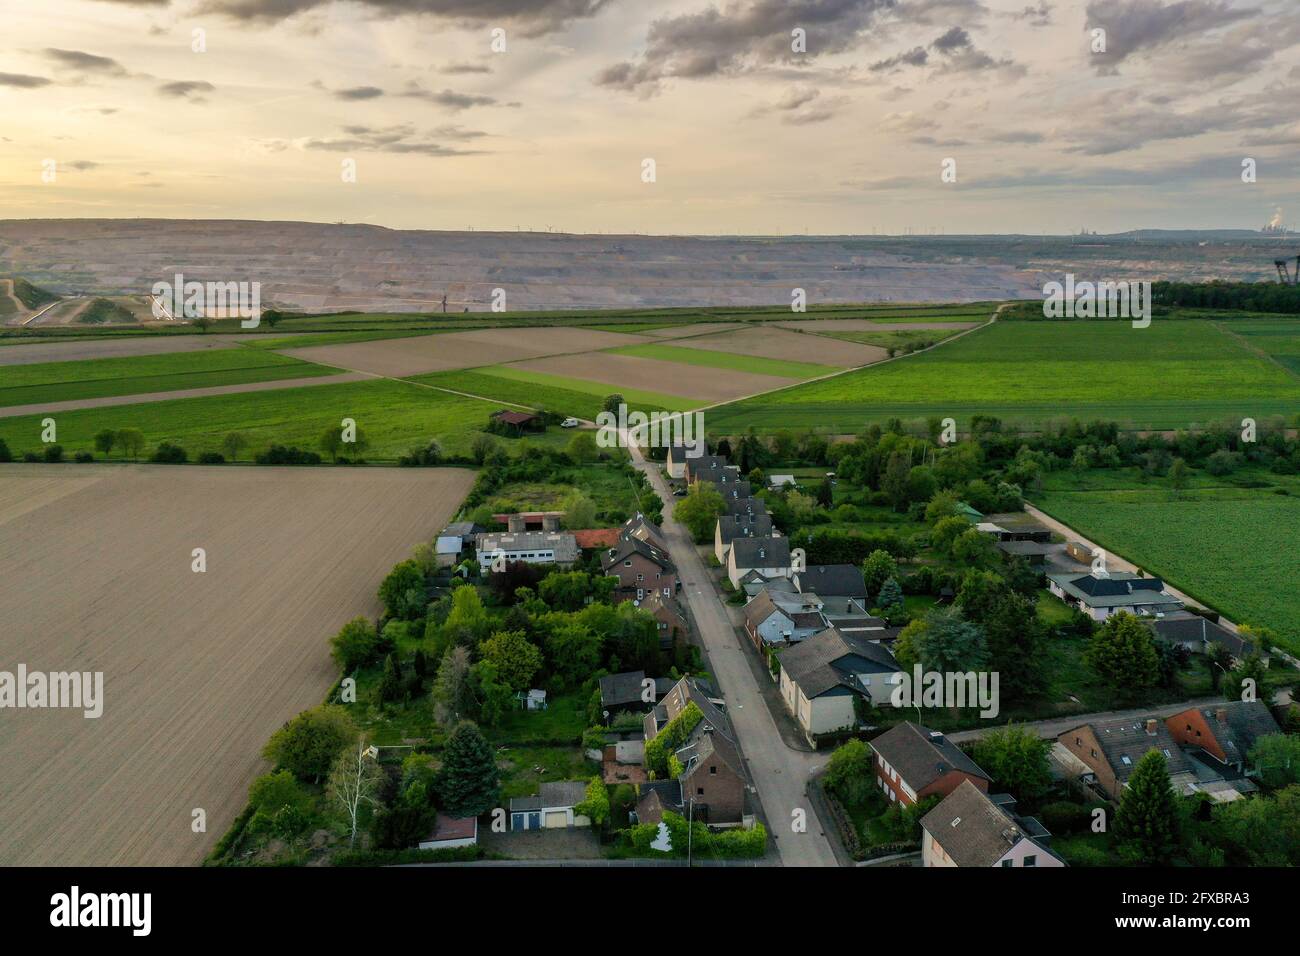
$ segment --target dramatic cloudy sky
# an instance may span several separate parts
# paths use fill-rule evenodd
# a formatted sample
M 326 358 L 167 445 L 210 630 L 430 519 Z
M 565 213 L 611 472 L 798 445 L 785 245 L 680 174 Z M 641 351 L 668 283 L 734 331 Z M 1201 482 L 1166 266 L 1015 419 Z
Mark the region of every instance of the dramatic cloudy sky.
M 1279 210 L 1290 226 L 1300 222 L 1300 3 L 1291 0 L 284 0 L 46 0 L 7 5 L 0 41 L 0 217 L 151 217 L 346 220 L 409 228 L 688 233 L 1059 232 L 1156 227 L 1261 227 Z M 1245 158 L 1256 160 L 1258 182 L 1241 182 Z M 646 157 L 657 163 L 657 182 L 641 182 Z M 956 183 L 940 180 L 944 160 L 956 160 Z M 341 181 L 346 160 L 356 162 L 357 182 Z M 791 50 L 795 30 L 806 34 L 806 53 Z M 1093 52 L 1096 29 L 1105 29 L 1105 53 Z M 505 52 L 492 51 L 493 31 L 504 31 Z M 206 52 L 194 52 L 196 30 L 203 30 Z M 55 182 L 41 181 L 53 159 Z

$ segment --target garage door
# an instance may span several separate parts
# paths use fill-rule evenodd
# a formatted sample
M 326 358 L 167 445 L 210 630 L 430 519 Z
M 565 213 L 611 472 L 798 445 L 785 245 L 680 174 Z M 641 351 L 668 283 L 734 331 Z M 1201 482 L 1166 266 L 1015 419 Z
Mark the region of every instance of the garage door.
M 546 813 L 545 828 L 564 828 L 568 826 L 568 815 L 566 811 L 550 811 Z

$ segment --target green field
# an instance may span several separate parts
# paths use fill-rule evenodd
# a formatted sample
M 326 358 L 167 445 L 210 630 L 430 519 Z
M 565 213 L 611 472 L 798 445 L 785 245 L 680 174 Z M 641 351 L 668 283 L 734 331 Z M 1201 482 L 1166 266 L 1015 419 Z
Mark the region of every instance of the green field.
M 0 374 L 0 407 L 228 385 L 337 374 L 337 370 L 316 365 L 270 352 L 232 347 L 193 352 L 5 366 Z
M 740 431 L 752 425 L 762 431 L 804 427 L 847 432 L 894 417 L 952 416 L 962 423 L 977 414 L 997 416 L 1013 424 L 1033 425 L 1065 417 L 1112 420 L 1128 426 L 1167 429 L 1210 421 L 1295 414 L 1300 405 L 1300 378 L 1207 321 L 1154 322 L 1148 329 L 1135 329 L 1127 322 L 999 322 L 941 347 L 884 364 L 713 409 L 710 427 L 720 433 Z
M 1112 551 L 1156 575 L 1236 622 L 1268 626 L 1276 630 L 1292 653 L 1300 652 L 1300 562 L 1296 558 L 1296 529 L 1300 528 L 1300 496 L 1278 494 L 1269 489 L 1196 488 L 1177 500 L 1164 488 L 1101 491 L 1050 491 L 1034 501 L 1041 509 Z
M 1270 357 L 1296 374 L 1300 376 L 1300 321 L 1292 319 L 1236 321 L 1223 329 L 1226 333 L 1241 336 L 1247 347 L 1259 349 Z
M 765 358 L 718 351 L 648 343 L 607 350 L 614 353 L 696 366 L 749 372 L 793 379 L 814 378 L 832 373 L 843 367 Z
M 138 428 L 151 446 L 166 440 L 182 445 L 194 459 L 201 452 L 219 450 L 222 437 L 232 431 L 243 431 L 250 438 L 246 458 L 275 442 L 315 451 L 326 427 L 338 427 L 343 417 L 352 417 L 371 443 L 363 457 L 373 461 L 391 461 L 411 448 L 436 438 L 448 455 L 464 455 L 497 405 L 393 380 L 373 380 L 361 382 L 186 399 L 57 413 L 57 440 L 68 453 L 93 448 L 93 436 L 102 429 Z M 41 450 L 41 414 L 0 420 L 0 435 L 15 454 Z
M 955 325 L 952 329 L 907 330 L 887 331 L 857 331 L 843 332 L 818 330 L 816 334 L 851 342 L 885 348 L 900 348 L 922 342 L 937 343 L 963 330 Z
M 637 390 L 623 389 L 607 384 L 501 366 L 487 366 L 469 370 L 442 372 L 413 376 L 409 380 L 533 408 L 539 408 L 592 421 L 600 411 L 604 397 L 615 392 L 622 394 L 631 408 L 643 410 L 686 411 L 703 403 L 688 398 Z

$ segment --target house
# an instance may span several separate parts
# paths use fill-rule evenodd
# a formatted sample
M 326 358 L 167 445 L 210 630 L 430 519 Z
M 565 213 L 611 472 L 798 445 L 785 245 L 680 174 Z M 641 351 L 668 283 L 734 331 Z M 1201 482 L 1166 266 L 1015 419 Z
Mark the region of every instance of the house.
M 646 519 L 643 514 L 639 513 L 626 522 L 619 530 L 619 538 L 634 538 L 652 545 L 665 552 L 669 550 L 666 538 L 659 527 Z
M 708 684 L 696 678 L 681 678 L 644 719 L 645 741 L 651 742 L 665 726 L 693 702 L 704 715 L 675 754 L 683 769 L 675 779 L 651 782 L 641 787 L 636 810 L 638 822 L 658 823 L 667 809 L 715 827 L 750 826 L 753 816 L 748 804 L 746 776 L 730 721 Z
M 723 515 L 719 517 L 715 527 L 714 553 L 721 565 L 726 562 L 726 554 L 733 540 L 740 537 L 770 537 L 774 534 L 771 516 L 764 513 L 760 514 Z
M 774 490 L 778 490 L 787 486 L 794 488 L 797 484 L 795 476 L 791 474 L 775 474 L 767 476 L 768 487 Z
M 703 483 L 713 485 L 720 493 L 727 494 L 731 488 L 742 484 L 746 490 L 742 498 L 750 495 L 749 483 L 743 479 L 737 466 L 726 464 L 725 459 L 719 459 L 717 463 L 709 467 L 687 468 L 687 474 L 691 484 Z
M 678 639 L 685 639 L 690 632 L 689 625 L 680 604 L 675 596 L 668 596 L 659 591 L 652 591 L 646 597 L 639 606 L 655 618 L 659 637 L 660 650 L 670 650 Z
M 1258 653 L 1267 667 L 1272 659 L 1263 648 L 1245 636 L 1227 629 L 1203 616 L 1185 610 L 1171 613 L 1149 623 L 1156 638 L 1163 642 L 1182 647 L 1193 653 L 1208 654 L 1215 645 L 1225 647 L 1232 656 L 1234 666 L 1253 654 Z
M 576 813 L 574 808 L 585 800 L 587 783 L 583 781 L 542 782 L 538 795 L 511 799 L 509 805 L 512 831 L 582 827 L 591 826 L 590 818 Z
M 670 692 L 676 683 L 670 678 L 648 678 L 642 670 L 603 676 L 598 680 L 602 710 L 611 715 L 631 711 L 639 712 L 647 710 L 662 696 Z
M 750 484 L 746 479 L 729 482 L 711 482 L 713 486 L 722 496 L 725 502 L 736 502 L 754 500 Z
M 922 865 L 926 867 L 1010 868 L 1019 867 L 1064 867 L 1064 861 L 1049 849 L 1050 832 L 1034 817 L 1018 817 L 1012 811 L 1016 800 L 1005 794 L 991 796 L 969 781 L 964 781 L 919 821 L 922 828 Z
M 733 516 L 746 515 L 768 515 L 766 506 L 762 499 L 752 497 L 746 498 L 735 498 L 724 496 L 724 514 Z
M 835 628 L 826 628 L 780 653 L 780 692 L 783 700 L 810 742 L 821 735 L 854 728 L 859 724 L 856 700 L 861 699 L 878 705 L 887 701 L 901 667 L 886 647 L 857 636 L 847 635 Z
M 996 546 L 1006 559 L 1019 558 L 1024 560 L 1032 570 L 1041 571 L 1047 566 L 1049 556 L 1061 552 L 1061 545 L 1036 541 L 1016 540 L 998 540 Z
M 942 734 L 906 720 L 869 742 L 875 754 L 875 772 L 877 783 L 892 802 L 900 801 L 909 805 L 934 794 L 945 796 L 951 793 L 964 781 L 987 793 L 990 778 L 972 759 Z
M 1154 615 L 1168 613 L 1183 609 L 1184 605 L 1179 599 L 1165 592 L 1163 581 L 1156 577 L 1142 577 L 1129 572 L 1060 573 L 1047 575 L 1049 591 L 1068 605 L 1079 609 L 1095 620 L 1104 621 L 1113 614 L 1123 611 L 1136 615 Z
M 477 819 L 473 817 L 454 817 L 439 813 L 435 817 L 432 833 L 419 842 L 418 848 L 422 850 L 443 849 L 471 846 L 476 844 L 478 832 Z
M 702 476 L 711 474 L 715 475 L 728 468 L 732 468 L 738 477 L 739 471 L 737 467 L 728 465 L 726 458 L 721 456 L 705 454 L 694 458 L 684 456 L 682 477 L 689 484 L 694 483 L 701 480 Z
M 538 414 L 509 410 L 500 410 L 490 416 L 493 422 L 500 424 L 517 435 L 527 431 L 542 431 L 545 427 L 544 420 Z
M 764 589 L 748 601 L 743 610 L 746 632 L 759 650 L 769 646 L 803 641 L 824 628 L 824 621 L 817 609 L 788 609 L 778 605 L 770 591 Z
M 1159 750 L 1166 759 L 1170 778 L 1176 793 L 1187 793 L 1195 779 L 1194 770 L 1178 746 L 1164 721 L 1152 718 L 1124 718 L 1085 724 L 1060 734 L 1056 741 L 1088 770 L 1083 776 L 1084 783 L 1093 784 L 1110 799 L 1118 801 L 1138 761 L 1150 750 Z
M 727 575 L 733 586 L 740 587 L 740 579 L 753 570 L 765 578 L 789 577 L 791 573 L 791 561 L 789 541 L 782 537 L 734 539 L 727 555 Z
M 685 477 L 685 469 L 688 460 L 697 460 L 705 455 L 706 450 L 702 441 L 690 443 L 675 442 L 668 448 L 666 462 L 666 471 L 670 478 L 681 479 Z
M 458 563 L 462 549 L 462 537 L 453 535 L 439 535 L 435 541 L 435 563 L 437 567 L 442 568 L 450 567 Z
M 550 564 L 569 566 L 578 560 L 580 552 L 573 533 L 553 531 L 521 531 L 500 533 L 494 532 L 478 534 L 476 538 L 476 548 L 480 571 L 485 574 L 491 571 L 495 562 L 503 560 L 507 564 L 519 562 Z
M 630 600 L 642 602 L 652 591 L 671 598 L 677 590 L 677 574 L 675 566 L 666 551 L 636 537 L 621 537 L 616 545 L 606 551 L 601 560 L 602 569 L 605 575 L 619 578 L 613 595 L 615 602 Z
M 863 573 L 857 565 L 848 564 L 811 566 L 792 574 L 792 580 L 799 591 L 814 592 L 820 597 L 826 607 L 847 613 L 853 612 L 866 613 L 868 596 Z
M 984 516 L 976 526 L 978 530 L 994 535 L 996 540 L 1004 542 L 1034 542 L 1044 544 L 1052 542 L 1052 531 L 1036 519 L 1024 512 L 1011 512 Z
M 439 537 L 448 536 L 453 536 L 460 539 L 462 549 L 473 545 L 476 535 L 486 530 L 483 526 L 473 522 L 465 521 L 449 523 L 440 533 Z
M 1165 724 L 1172 738 L 1180 745 L 1191 749 L 1226 777 L 1240 776 L 1247 768 L 1247 757 L 1251 748 L 1259 737 L 1282 732 L 1265 702 L 1236 700 L 1204 708 L 1191 708 L 1166 718 Z

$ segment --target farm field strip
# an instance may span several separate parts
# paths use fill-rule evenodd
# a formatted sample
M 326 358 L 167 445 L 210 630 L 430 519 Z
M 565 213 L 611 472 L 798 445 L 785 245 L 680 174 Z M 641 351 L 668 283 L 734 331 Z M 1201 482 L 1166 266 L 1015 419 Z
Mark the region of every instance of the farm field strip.
M 688 365 L 749 372 L 796 380 L 821 376 L 840 370 L 837 366 L 770 359 L 701 349 L 684 348 L 676 345 L 642 344 L 610 350 L 607 354 L 626 355 Z
M 831 342 L 825 337 L 792 331 L 775 325 L 770 327 L 753 327 L 735 332 L 682 339 L 677 343 L 683 347 L 751 356 L 759 358 L 827 365 L 843 368 L 854 368 L 874 363 L 888 357 L 883 349 L 846 342 Z
M 0 865 L 196 865 L 244 807 L 250 782 L 266 769 L 259 747 L 285 720 L 320 701 L 337 676 L 327 641 L 349 617 L 377 614 L 376 588 L 384 570 L 438 530 L 455 511 L 473 481 L 473 471 L 458 469 L 167 468 L 107 465 L 0 465 L 0 501 L 27 503 L 26 509 L 0 511 L 0 642 L 5 661 L 25 663 L 31 671 L 102 671 L 104 713 L 94 720 L 68 709 L 10 711 L 0 743 L 0 765 L 16 771 L 0 775 Z M 191 549 L 202 545 L 208 554 L 205 574 L 191 572 Z M 191 832 L 191 810 L 199 806 L 207 813 L 206 833 Z
M 229 348 L 195 352 L 30 364 L 11 367 L 5 372 L 0 390 L 0 407 L 142 393 L 171 391 L 335 374 L 335 370 L 307 363 L 272 352 Z
M 846 332 L 880 332 L 936 330 L 956 331 L 980 325 L 981 321 L 967 320 L 902 322 L 852 319 L 832 320 L 821 319 L 780 322 L 778 327 L 801 331 L 825 333 Z M 981 319 L 988 319 L 985 314 Z
M 102 429 L 139 428 L 150 446 L 166 440 L 182 445 L 193 458 L 205 451 L 219 451 L 223 436 L 237 430 L 246 434 L 250 442 L 242 457 L 248 458 L 275 442 L 314 451 L 325 428 L 338 426 L 343 417 L 352 417 L 371 443 L 364 456 L 373 461 L 393 460 L 411 448 L 436 438 L 448 454 L 466 454 L 472 440 L 499 406 L 394 380 L 370 379 L 332 385 L 326 378 L 310 388 L 277 389 L 69 411 L 58 415 L 58 442 L 69 452 L 93 447 L 93 436 Z M 15 454 L 41 450 L 41 414 L 0 420 L 0 434 Z
M 683 411 L 699 406 L 699 402 L 692 399 L 653 391 L 606 384 L 587 379 L 547 373 L 511 366 L 489 366 L 475 369 L 414 377 L 413 381 L 449 388 L 460 388 L 446 383 L 459 381 L 475 387 L 465 387 L 464 391 L 530 406 L 541 404 L 551 410 L 574 414 L 591 421 L 599 411 L 604 397 L 615 392 L 621 394 L 632 408 Z M 577 415 L 570 407 L 546 403 L 546 397 L 552 395 L 566 402 L 576 401 L 575 396 L 581 396 L 590 415 Z M 479 391 L 481 386 L 491 387 L 493 391 Z
M 137 356 L 233 348 L 243 336 L 233 335 L 201 335 L 181 333 L 141 334 L 119 334 L 85 335 L 58 341 L 43 341 L 9 340 L 15 347 L 0 348 L 0 367 L 27 364 L 88 360 L 125 356 Z
M 510 366 L 526 371 L 603 384 L 604 391 L 624 393 L 625 389 L 678 396 L 693 407 L 768 390 L 789 383 L 789 379 L 728 369 L 679 364 L 613 353 L 586 353 L 576 355 L 547 357 L 518 363 Z

